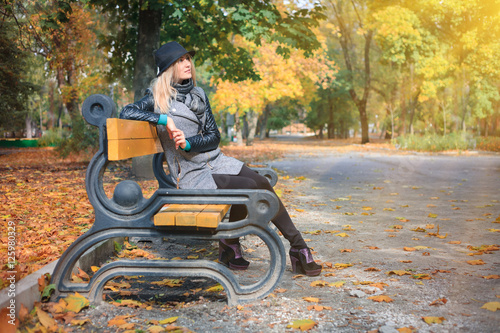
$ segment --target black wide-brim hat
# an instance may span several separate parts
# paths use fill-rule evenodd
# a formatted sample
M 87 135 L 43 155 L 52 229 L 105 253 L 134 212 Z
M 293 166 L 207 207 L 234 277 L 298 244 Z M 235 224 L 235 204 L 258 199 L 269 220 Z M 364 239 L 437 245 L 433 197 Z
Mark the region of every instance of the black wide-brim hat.
M 174 41 L 165 44 L 160 47 L 155 53 L 155 60 L 157 68 L 157 77 L 162 73 L 170 66 L 174 63 L 181 57 L 186 54 L 190 54 L 191 58 L 195 55 L 195 51 L 188 51 L 182 46 L 178 43 Z

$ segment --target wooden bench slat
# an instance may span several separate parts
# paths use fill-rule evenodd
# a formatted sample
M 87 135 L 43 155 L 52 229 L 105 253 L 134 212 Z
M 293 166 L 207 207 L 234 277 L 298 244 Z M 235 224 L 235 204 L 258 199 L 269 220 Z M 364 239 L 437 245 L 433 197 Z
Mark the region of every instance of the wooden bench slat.
M 163 152 L 163 149 L 158 139 L 136 139 L 132 140 L 108 140 L 108 160 L 112 161 L 125 159 L 140 156 L 153 154 Z
M 168 226 L 208 228 L 217 228 L 218 225 L 227 213 L 231 205 L 196 205 L 192 204 L 190 205 L 172 204 L 167 207 L 162 209 L 159 213 L 154 216 L 154 222 L 155 226 Z
M 152 125 L 145 121 L 138 121 L 122 119 L 114 118 L 108 118 L 106 123 L 107 129 L 107 134 L 108 140 L 135 139 L 142 139 L 146 138 L 153 139 L 157 138 L 157 133 L 156 126 Z

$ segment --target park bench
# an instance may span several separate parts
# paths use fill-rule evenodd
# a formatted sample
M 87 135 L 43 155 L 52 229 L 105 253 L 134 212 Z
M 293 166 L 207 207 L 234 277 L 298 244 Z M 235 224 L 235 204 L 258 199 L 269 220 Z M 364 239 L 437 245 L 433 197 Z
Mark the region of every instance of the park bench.
M 281 239 L 269 223 L 278 211 L 278 200 L 272 192 L 265 190 L 195 190 L 177 189 L 164 170 L 164 154 L 157 136 L 156 127 L 146 122 L 117 119 L 113 117 L 116 112 L 114 102 L 106 95 L 92 95 L 85 100 L 82 106 L 83 116 L 88 123 L 99 128 L 99 149 L 90 162 L 86 172 L 86 191 L 95 212 L 95 220 L 91 228 L 77 239 L 62 255 L 52 275 L 51 282 L 55 287 L 53 298 L 60 298 L 77 291 L 94 303 L 102 302 L 103 288 L 108 281 L 116 277 L 137 275 L 156 277 L 206 277 L 218 281 L 226 291 L 228 304 L 233 305 L 253 301 L 266 296 L 277 286 L 285 270 L 286 254 Z M 168 260 L 122 259 L 105 263 L 93 275 L 88 283 L 75 283 L 71 281 L 72 272 L 76 270 L 77 262 L 88 250 L 104 241 L 117 237 L 162 238 L 189 240 L 198 239 L 212 241 L 220 239 L 240 237 L 251 234 L 260 237 L 269 249 L 269 268 L 256 283 L 242 285 L 231 270 L 218 262 L 205 259 L 187 260 Z M 140 187 L 135 181 L 127 180 L 118 183 L 111 198 L 107 197 L 103 185 L 103 176 L 109 161 L 125 159 L 154 153 L 153 164 L 154 173 L 159 185 L 155 193 L 148 199 L 144 198 Z M 242 220 L 230 223 L 224 217 L 233 204 L 246 205 L 247 217 Z M 274 187 L 277 180 L 276 174 L 272 169 L 258 168 L 254 170 L 267 177 Z

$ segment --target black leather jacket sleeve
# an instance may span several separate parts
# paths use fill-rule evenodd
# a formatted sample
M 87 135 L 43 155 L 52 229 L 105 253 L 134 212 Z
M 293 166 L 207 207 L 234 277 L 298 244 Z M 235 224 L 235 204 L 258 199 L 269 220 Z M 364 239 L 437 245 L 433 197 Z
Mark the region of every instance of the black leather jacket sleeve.
M 134 103 L 126 105 L 121 111 L 119 116 L 121 119 L 125 119 L 143 121 L 147 121 L 155 125 L 158 123 L 160 115 L 154 112 L 154 99 L 152 93 L 150 89 L 147 89 L 144 97 L 140 100 Z
M 220 142 L 220 133 L 213 115 L 209 101 L 207 96 L 205 94 L 206 107 L 205 111 L 206 119 L 205 124 L 200 134 L 185 139 L 190 143 L 191 147 L 190 152 L 204 152 L 213 150 L 217 148 Z

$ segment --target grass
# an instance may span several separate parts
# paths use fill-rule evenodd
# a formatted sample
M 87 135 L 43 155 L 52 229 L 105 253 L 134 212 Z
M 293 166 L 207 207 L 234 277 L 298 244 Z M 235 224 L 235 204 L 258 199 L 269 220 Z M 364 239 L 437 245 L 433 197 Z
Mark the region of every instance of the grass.
M 421 136 L 419 135 L 411 135 L 401 136 L 395 139 L 394 143 L 398 148 L 407 150 L 424 151 L 437 152 L 439 151 L 456 150 L 462 151 L 467 150 L 471 150 L 476 148 L 476 140 L 472 136 L 454 133 L 452 133 L 444 136 L 435 134 L 429 134 Z

